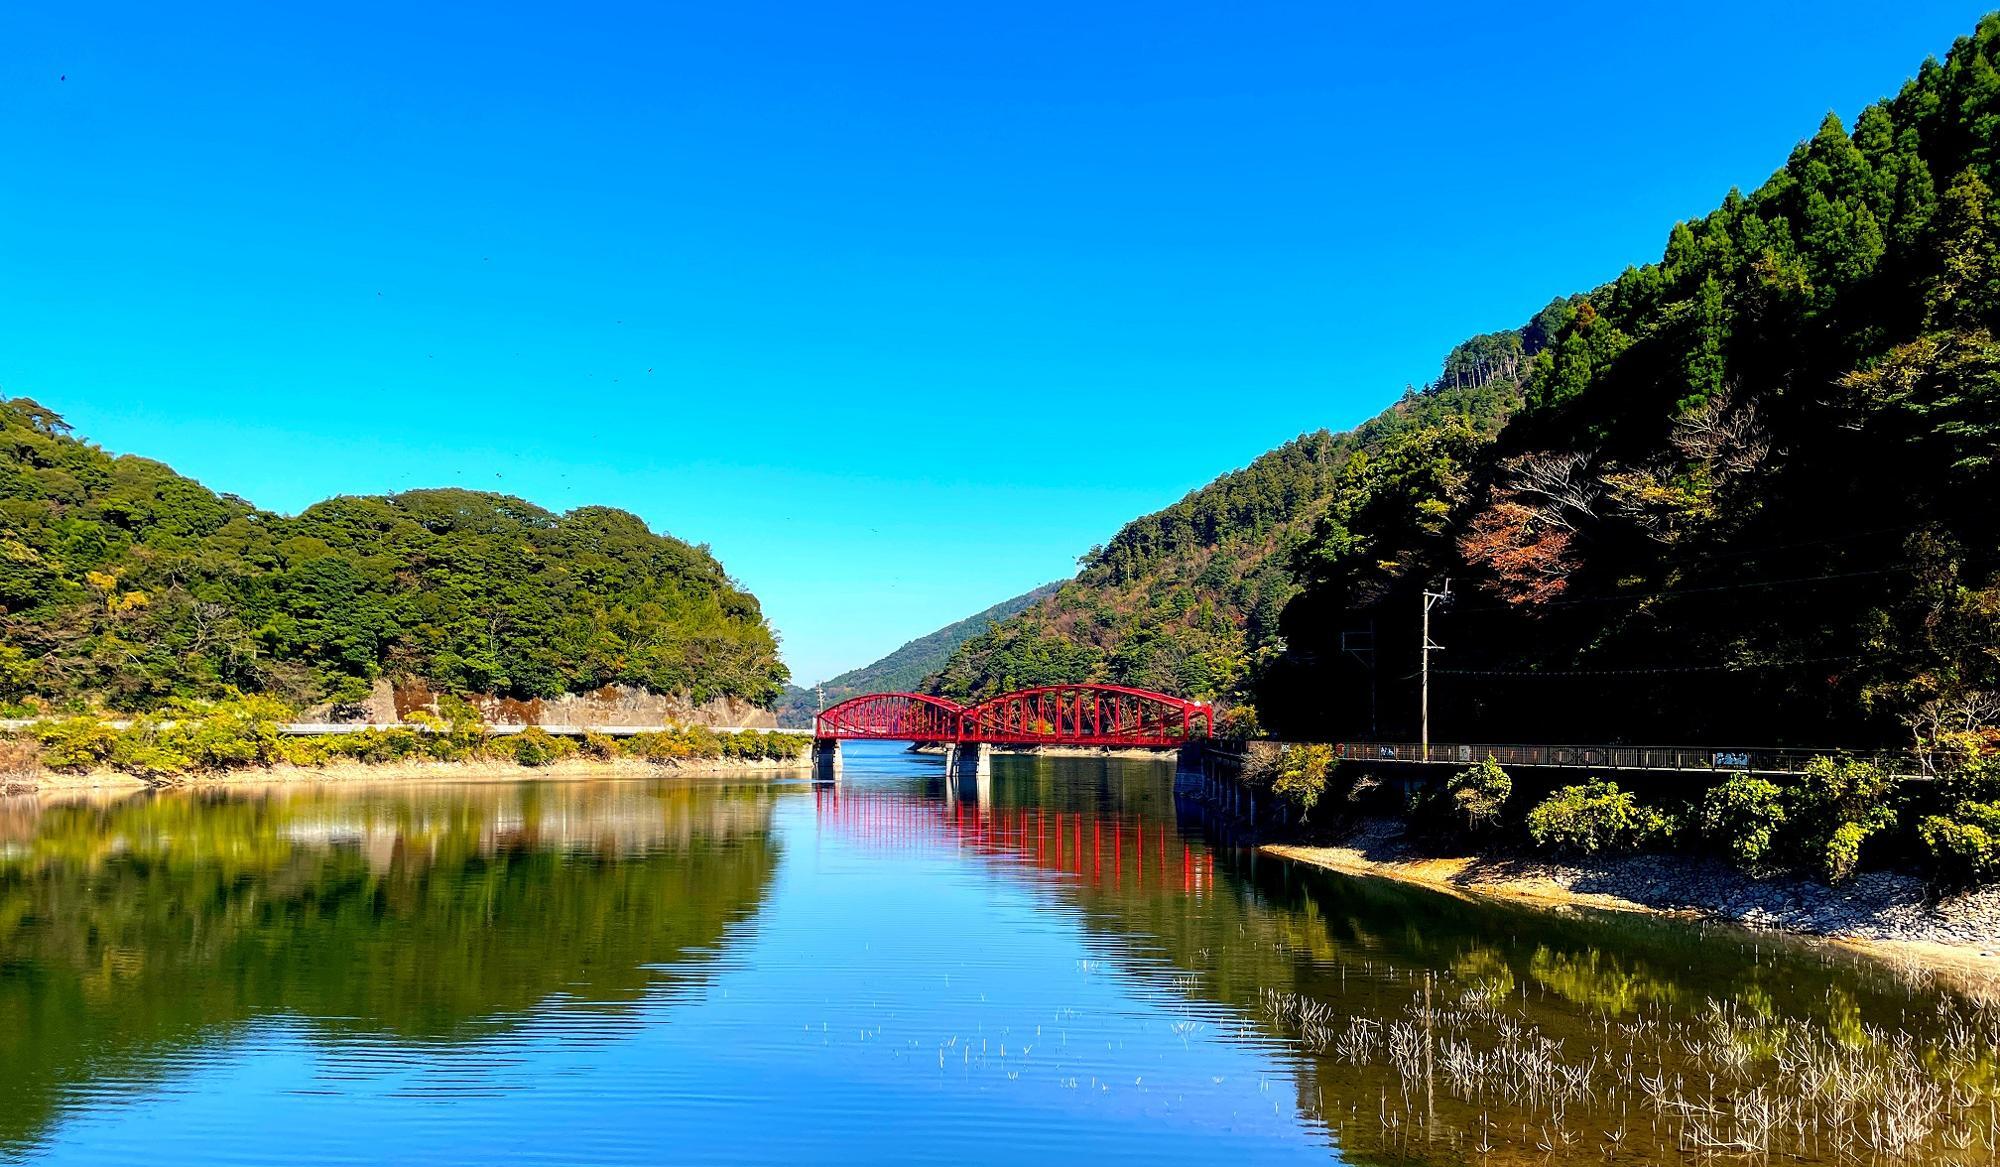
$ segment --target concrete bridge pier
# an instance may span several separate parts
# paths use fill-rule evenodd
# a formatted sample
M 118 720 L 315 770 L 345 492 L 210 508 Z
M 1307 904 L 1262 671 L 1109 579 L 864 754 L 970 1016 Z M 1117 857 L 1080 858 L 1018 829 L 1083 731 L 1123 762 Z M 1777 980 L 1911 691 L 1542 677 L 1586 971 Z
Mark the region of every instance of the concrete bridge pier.
M 815 739 L 812 752 L 813 768 L 813 781 L 820 783 L 838 783 L 842 770 L 841 743 L 837 738 Z
M 983 743 L 971 742 L 967 743 L 947 743 L 945 755 L 945 785 L 948 801 L 971 801 L 977 806 L 989 806 L 991 801 L 991 748 Z

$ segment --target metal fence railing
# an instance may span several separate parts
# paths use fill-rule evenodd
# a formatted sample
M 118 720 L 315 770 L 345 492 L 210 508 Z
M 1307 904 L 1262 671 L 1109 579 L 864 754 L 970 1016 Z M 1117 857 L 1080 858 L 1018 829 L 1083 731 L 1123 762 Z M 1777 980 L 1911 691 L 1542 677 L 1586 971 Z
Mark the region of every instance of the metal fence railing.
M 1817 756 L 1853 756 L 1842 750 L 1752 747 L 1667 747 L 1611 745 L 1531 745 L 1492 743 L 1431 743 L 1427 751 L 1419 743 L 1371 743 L 1344 742 L 1331 744 L 1336 756 L 1343 760 L 1392 763 L 1469 764 L 1490 757 L 1504 766 L 1674 772 L 1798 774 Z M 1870 758 L 1893 772 L 1915 774 L 1917 768 L 1908 757 L 1881 754 Z

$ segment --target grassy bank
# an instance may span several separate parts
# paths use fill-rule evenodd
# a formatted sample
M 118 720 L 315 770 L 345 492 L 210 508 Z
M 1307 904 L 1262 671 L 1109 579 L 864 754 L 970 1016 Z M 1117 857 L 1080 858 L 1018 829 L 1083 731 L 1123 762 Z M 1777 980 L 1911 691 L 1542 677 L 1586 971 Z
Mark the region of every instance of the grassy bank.
M 158 785 L 248 777 L 253 779 L 393 777 L 456 771 L 484 775 L 576 765 L 607 772 L 655 767 L 778 767 L 803 763 L 811 747 L 809 736 L 781 732 L 720 734 L 698 725 L 615 738 L 591 732 L 577 738 L 552 735 L 537 727 L 498 735 L 467 706 L 447 700 L 438 714 L 415 713 L 402 725 L 341 734 L 300 735 L 281 732 L 292 711 L 261 697 L 235 697 L 219 702 L 185 703 L 117 725 L 102 716 L 81 715 L 43 721 L 0 738 L 0 785 L 29 788 L 129 784 Z

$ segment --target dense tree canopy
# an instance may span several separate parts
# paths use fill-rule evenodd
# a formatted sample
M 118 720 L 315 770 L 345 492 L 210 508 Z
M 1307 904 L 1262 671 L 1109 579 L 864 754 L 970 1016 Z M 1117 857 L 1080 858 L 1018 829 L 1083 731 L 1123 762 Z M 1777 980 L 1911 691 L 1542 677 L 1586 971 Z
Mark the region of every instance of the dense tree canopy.
M 594 506 L 559 515 L 504 495 L 450 489 L 331 499 L 288 518 L 212 492 L 155 461 L 107 453 L 73 437 L 59 416 L 29 400 L 0 400 L 0 698 L 145 709 L 174 697 L 209 697 L 230 688 L 273 693 L 296 705 L 359 698 L 380 675 L 420 677 L 445 690 L 545 697 L 620 682 L 702 701 L 723 695 L 771 702 L 786 676 L 756 599 L 736 586 L 708 551 L 653 532 L 630 513 Z

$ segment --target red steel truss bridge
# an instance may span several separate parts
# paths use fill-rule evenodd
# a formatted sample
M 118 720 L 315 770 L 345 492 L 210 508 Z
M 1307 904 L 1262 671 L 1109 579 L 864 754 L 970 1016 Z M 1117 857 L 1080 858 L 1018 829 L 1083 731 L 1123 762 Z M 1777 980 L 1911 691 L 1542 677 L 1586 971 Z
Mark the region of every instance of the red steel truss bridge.
M 1105 684 L 1070 684 L 1036 687 L 1003 694 L 969 706 L 943 698 L 915 693 L 877 693 L 852 697 L 817 714 L 813 735 L 820 740 L 892 740 L 1020 745 L 1060 745 L 1157 748 L 1174 747 L 1213 734 L 1212 706 L 1146 690 Z

